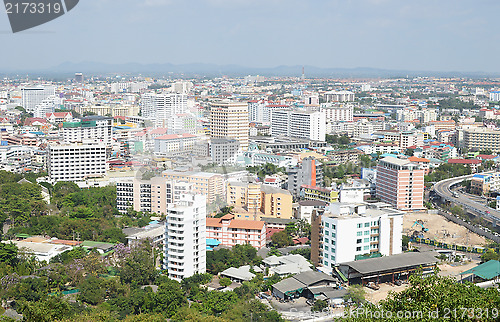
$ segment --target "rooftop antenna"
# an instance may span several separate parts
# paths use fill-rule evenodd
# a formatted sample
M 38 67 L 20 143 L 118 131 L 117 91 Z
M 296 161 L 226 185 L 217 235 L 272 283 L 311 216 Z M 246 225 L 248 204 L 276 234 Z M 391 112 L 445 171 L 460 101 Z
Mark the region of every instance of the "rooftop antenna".
M 305 69 L 303 65 L 302 68 L 302 73 L 301 77 L 302 81 L 305 81 Z

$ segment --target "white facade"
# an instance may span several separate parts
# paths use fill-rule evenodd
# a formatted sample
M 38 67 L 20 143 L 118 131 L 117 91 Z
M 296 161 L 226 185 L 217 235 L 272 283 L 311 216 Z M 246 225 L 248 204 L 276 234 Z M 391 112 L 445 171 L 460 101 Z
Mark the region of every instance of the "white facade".
M 54 183 L 61 181 L 81 181 L 87 178 L 102 176 L 106 175 L 106 146 L 102 144 L 74 144 L 70 145 L 48 145 L 47 163 L 49 178 Z
M 326 131 L 326 120 L 324 112 L 316 111 L 297 111 L 287 109 L 287 110 L 272 110 L 271 130 L 272 136 L 285 136 L 297 138 L 302 138 L 315 141 L 325 141 Z
M 186 113 L 187 108 L 187 94 L 170 93 L 164 94 L 146 93 L 141 96 L 141 112 L 143 117 L 154 121 L 156 127 L 166 127 L 168 121 L 173 115 Z
M 378 208 L 370 206 L 366 204 L 352 204 L 339 203 L 330 205 L 329 212 L 325 212 L 322 216 L 322 232 L 320 253 L 322 254 L 322 270 L 325 272 L 331 272 L 332 267 L 345 262 L 354 261 L 357 255 L 363 255 L 378 252 L 386 256 L 397 254 L 402 252 L 402 243 L 403 213 L 391 208 Z
M 51 86 L 42 86 L 40 87 L 27 87 L 21 88 L 22 100 L 22 105 L 28 113 L 32 113 L 35 111 L 35 107 L 39 104 L 44 100 L 50 96 L 55 95 L 55 87 Z
M 335 122 L 343 121 L 344 122 L 353 122 L 353 117 L 354 107 L 352 104 L 338 105 L 326 104 L 322 104 L 319 110 L 325 112 L 326 121 L 330 123 Z
M 81 122 L 68 123 L 64 123 L 62 129 L 63 139 L 66 144 L 69 144 L 77 142 L 92 141 L 96 143 L 101 143 L 111 147 L 112 141 L 112 118 L 95 116 L 84 117 Z
M 179 281 L 198 273 L 206 273 L 206 197 L 202 195 L 197 195 L 185 194 L 181 196 L 181 200 L 174 204 L 169 204 L 167 208 L 167 214 L 165 227 L 164 268 L 167 272 L 169 278 Z
M 45 118 L 47 113 L 53 113 L 57 107 L 61 104 L 61 100 L 59 97 L 55 95 L 51 95 L 35 106 L 34 113 L 34 117 L 41 118 Z

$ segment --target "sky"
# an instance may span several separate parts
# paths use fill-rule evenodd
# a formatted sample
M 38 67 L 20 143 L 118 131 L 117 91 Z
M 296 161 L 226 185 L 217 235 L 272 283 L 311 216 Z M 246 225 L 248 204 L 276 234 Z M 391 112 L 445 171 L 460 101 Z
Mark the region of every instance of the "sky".
M 283 65 L 310 65 L 320 67 L 345 68 L 367 67 L 397 70 L 479 72 L 500 73 L 500 20 L 498 16 L 500 1 L 496 0 L 293 0 L 81 0 L 77 6 L 62 17 L 27 31 L 14 34 L 10 31 L 7 15 L 0 13 L 0 70 L 22 70 L 48 68 L 65 62 L 138 63 L 161 63 L 184 64 L 192 63 L 233 64 L 249 67 L 273 67 Z

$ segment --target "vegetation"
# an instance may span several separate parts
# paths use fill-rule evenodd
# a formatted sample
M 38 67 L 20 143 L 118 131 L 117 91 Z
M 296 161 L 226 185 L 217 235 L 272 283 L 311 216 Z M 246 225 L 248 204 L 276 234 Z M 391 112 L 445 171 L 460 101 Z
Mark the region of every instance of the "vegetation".
M 256 174 L 261 181 L 263 181 L 266 176 L 270 176 L 279 173 L 286 173 L 286 169 L 281 167 L 277 167 L 276 165 L 269 163 L 267 163 L 261 166 L 250 166 L 245 169 L 251 173 Z
M 425 182 L 436 182 L 450 178 L 462 176 L 471 174 L 471 169 L 469 166 L 465 166 L 460 164 L 441 164 L 440 166 L 433 170 L 430 174 L 425 176 Z
M 222 249 L 214 251 L 207 252 L 207 271 L 213 274 L 217 274 L 221 272 L 230 267 L 237 267 L 245 265 L 256 265 L 260 264 L 262 259 L 257 255 L 257 250 L 250 245 L 235 245 L 231 250 L 227 249 Z
M 483 289 L 468 282 L 463 284 L 459 283 L 452 277 L 442 277 L 436 273 L 425 277 L 421 274 L 416 274 L 410 277 L 410 286 L 401 292 L 390 292 L 388 298 L 380 302 L 378 306 L 364 304 L 364 310 L 366 314 L 349 316 L 348 321 L 374 321 L 373 316 L 383 316 L 382 321 L 429 321 L 434 320 L 443 321 L 447 320 L 444 316 L 449 316 L 451 321 L 496 321 L 498 317 L 491 314 L 492 310 L 497 310 L 500 305 L 500 295 L 496 288 Z M 409 311 L 409 315 L 403 315 Z M 468 309 L 472 307 L 474 311 Z M 484 314 L 488 311 L 489 315 Z
M 293 241 L 291 236 L 285 231 L 284 230 L 282 231 L 276 232 L 272 235 L 271 239 L 274 246 L 279 248 L 293 245 Z

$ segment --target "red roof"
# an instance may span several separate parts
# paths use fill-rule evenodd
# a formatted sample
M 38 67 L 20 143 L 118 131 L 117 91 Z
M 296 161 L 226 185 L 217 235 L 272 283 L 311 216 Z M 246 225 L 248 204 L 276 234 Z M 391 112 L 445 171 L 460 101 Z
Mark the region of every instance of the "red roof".
M 266 239 L 271 239 L 272 235 L 274 235 L 274 233 L 281 231 L 285 230 L 284 229 L 274 228 L 266 228 Z
M 448 163 L 451 164 L 480 164 L 481 162 L 481 160 L 473 159 L 448 159 Z
M 302 237 L 298 238 L 294 238 L 293 241 L 295 245 L 300 244 L 305 244 L 310 240 L 306 237 Z
M 155 138 L 158 140 L 168 140 L 186 138 L 195 138 L 196 136 L 191 134 L 185 133 L 183 134 L 175 134 L 165 135 Z
M 413 156 L 412 156 L 408 158 L 409 161 L 416 162 L 422 162 L 427 163 L 431 161 L 425 158 L 420 158 Z
M 479 159 L 488 160 L 496 158 L 498 156 L 492 155 L 479 154 L 478 156 L 477 154 L 477 158 Z
M 165 134 L 167 133 L 167 129 L 165 128 L 158 128 L 153 130 L 152 129 L 151 134 Z
M 53 115 L 57 118 L 63 118 L 69 115 L 70 116 L 72 116 L 71 112 L 55 112 L 51 113 L 46 113 L 46 118 L 48 118 L 52 116 Z

